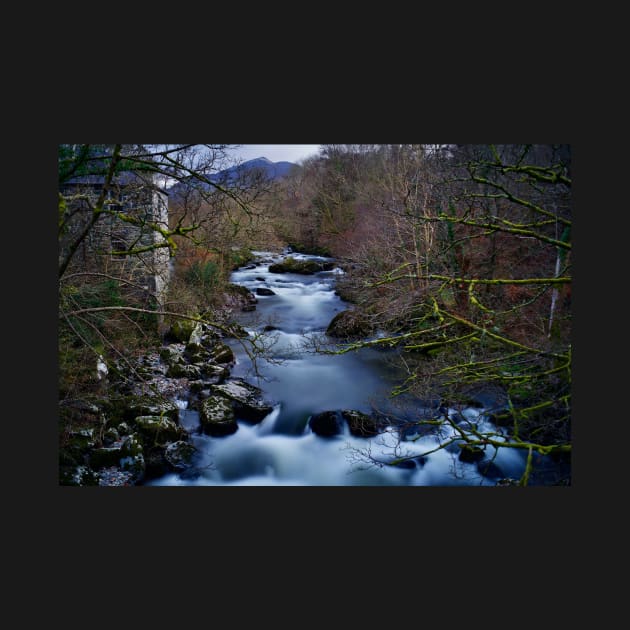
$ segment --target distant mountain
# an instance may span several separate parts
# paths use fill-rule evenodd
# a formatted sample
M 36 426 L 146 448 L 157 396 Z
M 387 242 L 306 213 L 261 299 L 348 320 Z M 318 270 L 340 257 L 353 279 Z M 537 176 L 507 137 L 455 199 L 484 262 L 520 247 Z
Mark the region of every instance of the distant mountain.
M 245 185 L 255 182 L 259 177 L 266 181 L 274 181 L 282 178 L 286 176 L 295 168 L 301 168 L 297 164 L 286 161 L 273 162 L 265 157 L 258 157 L 208 176 L 209 180 L 225 186 L 233 185 L 240 181 Z M 176 195 L 181 191 L 184 186 L 182 183 L 177 183 L 168 190 L 169 194 Z M 204 185 L 203 188 L 210 188 L 210 185 Z
M 220 172 L 212 177 L 213 181 L 226 180 L 233 180 L 244 174 L 255 173 L 260 173 L 266 180 L 276 180 L 286 176 L 290 171 L 299 165 L 286 161 L 273 162 L 265 157 L 258 157 Z

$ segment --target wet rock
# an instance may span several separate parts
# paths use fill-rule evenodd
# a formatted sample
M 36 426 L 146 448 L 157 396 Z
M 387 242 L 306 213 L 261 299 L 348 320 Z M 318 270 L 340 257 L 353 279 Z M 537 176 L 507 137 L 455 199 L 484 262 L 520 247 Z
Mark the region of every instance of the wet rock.
M 114 466 L 118 466 L 123 455 L 122 450 L 123 441 L 121 441 L 110 446 L 92 449 L 89 455 L 89 463 L 91 468 L 96 471 L 102 468 Z
M 177 422 L 179 415 L 179 410 L 175 403 L 168 401 L 162 401 L 148 397 L 129 397 L 122 401 L 123 409 L 123 419 L 128 422 L 133 420 L 139 416 L 163 416 L 169 418 L 175 422 Z
M 174 344 L 170 344 L 160 349 L 159 355 L 161 360 L 168 366 L 172 366 L 176 364 L 181 364 L 186 363 L 183 354 L 183 347 L 180 343 L 179 345 Z
M 196 380 L 201 377 L 201 369 L 198 365 L 184 364 L 174 364 L 167 370 L 167 376 L 171 378 L 184 378 Z
M 175 471 L 181 471 L 185 470 L 191 466 L 193 458 L 196 452 L 196 448 L 191 444 L 185 441 L 179 441 L 169 444 L 165 450 L 164 455 L 167 462 L 171 469 Z
M 268 288 L 264 287 L 260 287 L 255 289 L 255 293 L 258 295 L 263 296 L 269 296 L 276 295 L 276 293 L 272 290 Z
M 359 411 L 353 410 L 341 410 L 341 415 L 348 424 L 351 434 L 358 437 L 373 437 L 379 433 L 379 422 L 373 417 Z
M 238 430 L 238 425 L 235 418 L 234 410 L 231 401 L 222 396 L 212 396 L 202 401 L 200 408 L 200 418 L 201 428 L 203 432 L 209 435 L 217 437 L 232 434 Z
M 138 482 L 144 477 L 145 469 L 145 463 L 142 443 L 140 438 L 137 434 L 132 434 L 123 439 L 121 451 L 122 455 L 119 464 L 121 470 L 131 473 L 133 482 Z
M 100 475 L 86 465 L 80 465 L 73 467 L 65 467 L 60 469 L 60 476 L 59 481 L 60 485 L 79 486 L 94 486 L 99 485 L 99 479 Z
M 165 339 L 177 342 L 187 343 L 190 341 L 198 341 L 202 334 L 202 330 L 200 322 L 184 319 L 179 319 L 171 325 L 171 327 L 165 336 Z
M 343 429 L 343 422 L 341 415 L 338 411 L 326 411 L 312 415 L 308 422 L 309 426 L 313 432 L 322 437 L 331 437 L 342 433 Z
M 172 420 L 168 418 L 157 416 L 140 416 L 135 418 L 134 423 L 137 431 L 140 435 L 143 443 L 147 445 L 163 444 L 180 440 L 188 435 L 186 431 Z
M 205 361 L 210 360 L 211 354 L 208 350 L 203 344 L 199 343 L 188 343 L 185 348 L 185 353 L 186 359 L 192 363 L 196 363 Z
M 359 338 L 367 336 L 370 331 L 370 325 L 366 318 L 357 311 L 353 310 L 345 310 L 335 315 L 327 327 L 326 333 L 329 337 L 348 339 Z
M 236 415 L 240 418 L 255 423 L 259 422 L 273 410 L 273 406 L 262 398 L 262 391 L 258 388 L 248 383 L 241 379 L 233 379 L 222 384 L 212 386 L 213 392 L 232 401 Z
M 484 458 L 485 453 L 483 449 L 479 447 L 473 446 L 469 444 L 459 444 L 460 452 L 459 456 L 459 460 L 463 462 L 476 462 Z
M 293 273 L 303 275 L 310 275 L 322 271 L 328 271 L 334 268 L 335 264 L 336 263 L 328 261 L 306 260 L 300 260 L 289 257 L 284 260 L 284 261 L 270 265 L 269 270 L 270 273 Z
M 144 480 L 158 478 L 170 472 L 171 470 L 165 457 L 165 448 L 161 447 L 154 447 L 150 449 L 145 449 L 144 460 L 145 461 Z
M 221 364 L 233 363 L 235 359 L 232 349 L 224 343 L 220 343 L 215 346 L 211 352 L 211 357 L 213 362 Z
M 110 446 L 114 443 L 120 441 L 121 438 L 119 430 L 113 427 L 109 427 L 103 435 L 103 444 L 106 446 Z

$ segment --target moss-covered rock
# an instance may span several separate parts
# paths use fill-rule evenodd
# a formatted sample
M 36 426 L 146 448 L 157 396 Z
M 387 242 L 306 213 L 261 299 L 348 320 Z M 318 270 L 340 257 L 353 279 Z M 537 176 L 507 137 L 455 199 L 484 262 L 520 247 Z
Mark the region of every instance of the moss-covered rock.
M 92 449 L 89 454 L 89 461 L 90 467 L 94 470 L 114 466 L 118 466 L 122 456 L 122 442 L 118 442 L 111 446 Z
M 342 433 L 343 429 L 343 421 L 340 412 L 336 411 L 326 411 L 312 415 L 309 420 L 308 424 L 312 431 L 318 435 L 324 437 L 331 437 Z
M 144 476 L 145 468 L 144 451 L 141 439 L 137 434 L 132 434 L 123 439 L 121 451 L 122 456 L 119 463 L 120 469 L 131 473 L 134 482 L 141 480 Z
M 205 363 L 200 366 L 202 376 L 205 380 L 205 385 L 202 389 L 208 386 L 208 384 L 219 384 L 229 376 L 230 372 L 226 365 L 216 365 L 212 363 Z
M 326 334 L 331 337 L 346 339 L 354 339 L 364 337 L 370 333 L 371 329 L 369 322 L 366 317 L 356 310 L 345 310 L 335 315 L 327 327 Z
M 117 425 L 116 430 L 119 434 L 121 438 L 128 435 L 132 433 L 132 429 L 131 428 L 127 422 L 122 422 Z
M 273 410 L 273 406 L 268 402 L 263 399 L 261 390 L 241 379 L 234 379 L 225 383 L 211 386 L 213 392 L 232 401 L 236 415 L 240 418 L 255 423 L 259 422 Z
M 204 380 L 200 379 L 192 381 L 189 384 L 189 388 L 191 393 L 198 393 L 208 387 L 208 385 Z
M 170 468 L 175 471 L 182 471 L 192 467 L 193 459 L 197 451 L 193 445 L 185 441 L 178 441 L 172 443 L 167 446 L 164 453 L 166 461 Z
M 341 410 L 341 415 L 348 424 L 351 434 L 360 437 L 373 437 L 379 433 L 379 422 L 373 417 L 359 411 L 353 410 Z
M 59 485 L 68 486 L 97 486 L 99 483 L 99 477 L 97 473 L 87 466 L 83 465 L 72 467 L 65 467 L 60 469 Z
M 328 261 L 319 261 L 310 259 L 306 260 L 296 259 L 292 257 L 288 257 L 284 261 L 270 265 L 269 270 L 270 273 L 293 273 L 303 275 L 311 275 L 318 272 L 332 270 L 335 266 L 334 262 Z
M 181 364 L 185 363 L 182 347 L 174 344 L 170 344 L 160 349 L 159 355 L 161 360 L 168 366 L 172 366 L 176 364 Z
M 203 432 L 209 435 L 217 437 L 232 434 L 238 430 L 238 425 L 235 418 L 234 410 L 230 401 L 224 397 L 220 396 L 212 396 L 202 401 L 200 405 L 200 418 L 201 428 Z
M 192 363 L 207 361 L 211 358 L 211 354 L 206 348 L 203 344 L 197 343 L 188 343 L 185 348 L 185 355 L 188 360 Z
M 113 427 L 109 427 L 103 434 L 103 444 L 106 446 L 110 446 L 114 443 L 120 441 L 120 433 L 118 429 Z
M 459 460 L 463 462 L 477 462 L 483 459 L 485 454 L 484 450 L 482 448 L 468 444 L 461 444 L 460 442 L 459 447 L 460 449 Z
M 175 364 L 170 366 L 167 372 L 167 376 L 171 378 L 186 378 L 195 380 L 201 378 L 201 369 L 199 366 L 188 364 Z
M 177 319 L 171 326 L 165 338 L 178 342 L 187 343 L 191 341 L 198 341 L 202 334 L 201 323 L 187 319 Z
M 215 363 L 223 364 L 232 363 L 235 361 L 234 353 L 230 347 L 223 343 L 218 343 L 210 352 L 212 360 Z
M 158 478 L 170 472 L 171 470 L 165 457 L 165 447 L 152 447 L 154 448 L 145 449 L 144 456 L 145 466 L 143 480 L 146 480 Z
M 187 433 L 185 429 L 168 418 L 157 416 L 138 416 L 134 421 L 136 432 L 140 435 L 142 442 L 146 445 L 163 444 L 180 440 L 187 437 Z
M 122 401 L 123 411 L 123 420 L 127 422 L 132 421 L 139 416 L 161 416 L 166 417 L 176 422 L 178 421 L 179 413 L 178 407 L 173 402 L 160 400 L 155 398 L 139 396 L 129 396 Z

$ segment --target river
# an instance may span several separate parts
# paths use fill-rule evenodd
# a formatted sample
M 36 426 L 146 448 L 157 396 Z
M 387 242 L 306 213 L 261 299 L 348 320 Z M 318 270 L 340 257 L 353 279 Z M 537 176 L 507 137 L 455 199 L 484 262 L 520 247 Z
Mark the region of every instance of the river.
M 322 334 L 335 314 L 349 307 L 335 292 L 335 280 L 341 269 L 307 275 L 269 273 L 269 264 L 280 260 L 285 256 L 264 252 L 256 252 L 258 263 L 252 268 L 242 268 L 232 273 L 231 281 L 255 291 L 258 287 L 271 289 L 274 295 L 259 295 L 256 311 L 239 315 L 240 324 L 252 335 L 259 335 L 270 348 L 268 359 L 257 360 L 257 375 L 247 352 L 235 339 L 230 342 L 237 359 L 231 377 L 240 377 L 261 388 L 266 398 L 274 403 L 274 410 L 257 425 L 240 421 L 237 432 L 224 437 L 212 437 L 197 433 L 199 413 L 187 408 L 186 401 L 179 401 L 181 423 L 189 430 L 199 454 L 195 474 L 172 474 L 150 481 L 146 485 L 243 485 L 247 486 L 272 485 L 340 486 L 363 485 L 430 486 L 495 485 L 499 477 L 519 478 L 524 468 L 524 456 L 513 449 L 503 448 L 485 455 L 492 463 L 482 475 L 479 464 L 459 461 L 457 444 L 436 451 L 403 467 L 369 465 L 370 461 L 391 461 L 397 455 L 421 454 L 434 448 L 450 435 L 443 428 L 440 435 L 429 434 L 413 441 L 399 441 L 397 431 L 391 427 L 377 436 L 369 438 L 351 436 L 346 424 L 343 434 L 331 437 L 320 437 L 311 431 L 308 422 L 311 415 L 322 411 L 348 409 L 369 412 L 374 408 L 403 417 L 413 417 L 422 406 L 422 401 L 402 397 L 392 398 L 389 391 L 402 377 L 392 360 L 396 351 L 367 348 L 341 355 L 314 353 L 305 342 L 309 335 Z M 482 429 L 496 431 L 479 408 L 461 409 L 462 415 Z M 315 256 L 292 253 L 297 259 L 320 259 Z

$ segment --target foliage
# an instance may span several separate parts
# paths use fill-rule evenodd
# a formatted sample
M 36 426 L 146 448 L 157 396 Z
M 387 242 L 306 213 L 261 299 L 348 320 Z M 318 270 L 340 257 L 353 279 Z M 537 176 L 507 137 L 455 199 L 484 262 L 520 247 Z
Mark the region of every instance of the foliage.
M 477 391 L 492 388 L 502 402 L 492 413 L 502 435 L 466 433 L 448 418 L 443 418 L 471 448 L 497 442 L 499 448 L 516 448 L 540 454 L 569 454 L 571 449 L 571 245 L 570 148 L 566 145 L 447 145 L 438 149 L 424 145 L 385 145 L 360 149 L 332 144 L 296 183 L 302 205 L 316 209 L 314 245 L 327 244 L 344 260 L 345 274 L 338 287 L 371 320 L 373 327 L 390 331 L 389 335 L 369 343 L 400 346 L 407 377 L 393 393 L 407 392 L 427 399 L 439 394 L 445 406 L 464 406 Z M 349 353 L 366 345 L 359 340 L 329 351 Z M 529 464 L 521 482 L 526 483 L 532 471 Z M 366 452 L 365 463 L 379 464 Z

